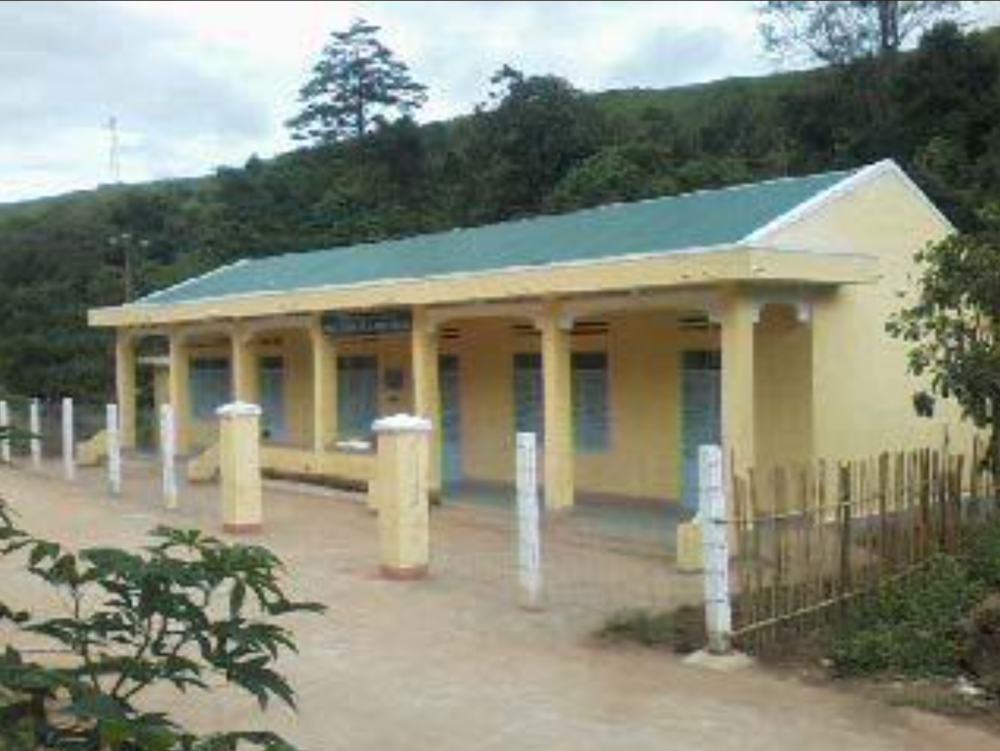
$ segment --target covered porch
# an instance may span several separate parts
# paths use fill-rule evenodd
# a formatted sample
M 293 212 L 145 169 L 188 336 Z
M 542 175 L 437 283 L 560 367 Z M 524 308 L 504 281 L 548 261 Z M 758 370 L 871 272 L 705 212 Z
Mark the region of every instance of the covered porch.
M 307 313 L 118 329 L 117 377 L 125 446 L 134 445 L 136 348 L 141 336 L 162 336 L 169 340 L 168 366 L 161 371 L 160 402 L 174 405 L 178 450 L 210 466 L 215 434 L 214 406 L 231 399 L 260 403 L 264 409 L 263 464 L 273 474 L 362 488 L 374 479 L 373 419 L 383 415 L 409 411 L 430 418 L 435 426 L 431 479 L 434 492 L 448 500 L 503 506 L 514 475 L 514 437 L 519 430 L 538 434 L 542 496 L 549 511 L 584 505 L 598 518 L 605 510 L 628 507 L 659 516 L 664 508 L 693 510 L 697 501 L 697 446 L 721 442 L 739 466 L 806 460 L 812 455 L 812 317 L 815 303 L 832 290 L 831 285 L 717 284 L 622 293 L 524 297 L 520 299 Z

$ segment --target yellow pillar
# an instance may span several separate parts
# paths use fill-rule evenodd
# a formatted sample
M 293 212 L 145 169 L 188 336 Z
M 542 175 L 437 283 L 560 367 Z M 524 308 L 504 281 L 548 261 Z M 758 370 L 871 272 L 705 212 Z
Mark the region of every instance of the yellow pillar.
M 115 353 L 116 357 L 116 399 L 119 411 L 120 433 L 120 446 L 124 449 L 135 449 L 137 441 L 136 408 L 136 349 L 133 335 L 126 330 L 119 329 L 116 333 Z
M 558 304 L 549 303 L 546 308 L 539 325 L 542 337 L 542 355 L 544 414 L 544 497 L 547 511 L 570 508 L 574 502 L 574 448 L 573 444 L 571 359 L 569 326 L 563 321 Z
M 252 335 L 239 326 L 235 326 L 231 335 L 231 360 L 232 398 L 234 402 L 256 403 L 258 399 L 258 372 L 255 349 L 252 340 Z
M 381 572 L 386 578 L 403 580 L 423 578 L 427 574 L 430 550 L 429 525 L 429 488 L 428 479 L 430 438 L 433 429 L 428 419 L 407 415 L 396 415 L 376 421 L 373 427 L 378 436 L 377 481 L 369 492 L 378 492 L 378 499 L 373 505 L 377 506 Z
M 337 436 L 337 388 L 336 355 L 334 344 L 322 329 L 321 319 L 317 316 L 310 324 L 310 337 L 313 362 L 313 446 L 316 453 L 324 453 Z
M 425 309 L 418 308 L 413 311 L 412 346 L 412 373 L 415 414 L 431 421 L 432 431 L 429 440 L 429 473 L 428 480 L 431 493 L 435 495 L 441 494 L 441 469 L 442 433 L 440 419 L 439 352 L 437 333 Z
M 260 407 L 253 404 L 235 402 L 219 408 L 218 413 L 220 421 L 220 465 L 223 520 L 223 527 L 226 532 L 237 534 L 260 532 L 263 517 L 261 479 L 260 448 Z
M 721 389 L 722 428 L 724 456 L 726 461 L 731 461 L 734 472 L 743 473 L 755 464 L 755 385 L 754 330 L 756 315 L 755 302 L 739 289 L 732 289 L 724 296 L 721 312 L 721 356 L 722 360 Z
M 176 439 L 175 447 L 178 454 L 184 455 L 191 451 L 191 433 L 190 366 L 188 349 L 182 331 L 173 331 L 169 336 L 169 375 L 168 394 L 169 402 L 173 408 Z

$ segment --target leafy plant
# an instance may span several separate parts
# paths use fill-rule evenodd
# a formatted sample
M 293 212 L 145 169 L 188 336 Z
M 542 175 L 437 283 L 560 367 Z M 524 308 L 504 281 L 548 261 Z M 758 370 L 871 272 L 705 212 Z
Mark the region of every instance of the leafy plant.
M 909 344 L 909 369 L 915 376 L 929 376 L 933 395 L 956 400 L 965 415 L 979 427 L 990 430 L 993 470 L 1000 473 L 1000 320 L 997 314 L 1000 297 L 1000 211 L 1000 205 L 983 214 L 984 228 L 976 232 L 953 234 L 921 251 L 916 257 L 920 272 L 916 299 L 888 321 L 887 329 L 894 336 Z M 917 410 L 927 414 L 933 413 L 934 397 L 926 392 L 915 396 Z
M 285 751 L 293 747 L 276 735 L 264 732 L 224 732 L 201 737 L 181 727 L 165 713 L 146 709 L 142 700 L 153 688 L 170 687 L 182 693 L 211 690 L 213 684 L 223 683 L 249 693 L 265 709 L 273 699 L 294 708 L 294 691 L 275 667 L 281 654 L 296 649 L 291 632 L 278 621 L 295 613 L 322 613 L 322 605 L 289 599 L 281 583 L 282 564 L 272 553 L 258 546 L 230 545 L 199 532 L 159 528 L 150 533 L 150 543 L 135 553 L 113 548 L 90 548 L 74 553 L 54 542 L 39 539 L 16 527 L 8 510 L 0 504 L 0 557 L 21 562 L 29 573 L 68 606 L 67 613 L 40 615 L 0 604 L 0 623 L 11 627 L 16 636 L 0 657 L 0 750 L 13 751 L 44 749 L 131 751 L 233 751 L 243 748 Z M 34 646 L 31 650 L 16 645 L 23 639 Z
M 951 676 L 959 674 L 965 648 L 962 620 L 983 595 L 984 588 L 970 577 L 963 565 L 953 558 L 940 557 L 933 560 L 923 569 L 901 581 L 881 589 L 856 605 L 842 623 L 833 627 L 830 639 L 829 655 L 837 672 L 847 675 L 887 674 L 910 677 Z

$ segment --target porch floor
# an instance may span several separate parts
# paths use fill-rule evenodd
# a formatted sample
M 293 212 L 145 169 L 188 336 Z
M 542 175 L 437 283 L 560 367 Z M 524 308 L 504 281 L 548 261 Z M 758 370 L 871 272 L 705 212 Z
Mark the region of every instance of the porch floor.
M 694 513 L 680 504 L 671 502 L 664 503 L 611 497 L 600 494 L 578 493 L 574 507 L 567 512 L 569 524 L 582 535 L 639 546 L 672 554 L 676 548 L 676 531 L 679 524 L 690 519 Z M 442 502 L 446 505 L 465 506 L 486 510 L 494 510 L 499 514 L 514 514 L 516 499 L 513 487 L 502 485 L 485 485 L 474 483 L 458 483 L 444 487 Z

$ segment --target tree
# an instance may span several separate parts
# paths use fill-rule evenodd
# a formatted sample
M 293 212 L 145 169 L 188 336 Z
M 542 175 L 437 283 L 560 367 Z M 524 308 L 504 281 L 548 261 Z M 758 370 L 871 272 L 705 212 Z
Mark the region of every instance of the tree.
M 346 32 L 333 32 L 312 72 L 312 78 L 300 89 L 299 99 L 303 106 L 301 112 L 287 123 L 295 140 L 319 143 L 329 143 L 363 136 L 377 124 L 388 120 L 391 115 L 410 115 L 426 103 L 426 87 L 413 79 L 407 66 L 377 38 L 379 27 L 357 18 Z
M 921 415 L 933 415 L 936 397 L 953 399 L 976 426 L 990 432 L 992 468 L 995 473 L 1000 473 L 1000 313 L 1000 206 L 994 206 L 984 212 L 982 230 L 952 235 L 916 254 L 920 271 L 917 298 L 890 319 L 886 330 L 909 345 L 909 370 L 916 376 L 930 378 L 931 392 L 921 391 L 914 396 L 915 407 Z
M 280 581 L 281 563 L 271 552 L 258 547 L 226 544 L 196 532 L 162 528 L 153 532 L 151 543 L 138 553 L 111 548 L 90 548 L 74 554 L 55 543 L 36 538 L 15 526 L 8 510 L 0 502 L 0 558 L 16 560 L 68 608 L 64 614 L 39 616 L 0 602 L 0 624 L 11 637 L 0 659 L 0 749 L 7 751 L 229 751 L 253 747 L 265 751 L 293 751 L 290 745 L 272 733 L 235 731 L 199 736 L 181 727 L 166 714 L 149 709 L 151 693 L 162 700 L 163 690 L 171 688 L 184 695 L 192 691 L 211 691 L 210 683 L 233 686 L 254 696 L 263 710 L 273 698 L 294 707 L 294 692 L 274 666 L 280 655 L 295 648 L 291 633 L 277 621 L 296 612 L 321 612 L 319 604 L 289 600 Z
M 760 29 L 765 45 L 769 52 L 792 57 L 803 57 L 834 65 L 842 65 L 867 57 L 887 57 L 900 50 L 905 43 L 940 21 L 957 16 L 963 4 L 957 0 L 846 0 L 842 1 L 816 0 L 769 0 L 760 5 L 761 24 Z
M 555 76 L 527 76 L 507 65 L 491 78 L 492 88 L 485 103 L 479 105 L 471 121 L 467 121 L 460 135 L 462 159 L 469 187 L 474 191 L 464 202 L 487 207 L 493 210 L 469 218 L 473 220 L 491 220 L 537 212 L 546 197 L 568 171 L 598 151 L 603 135 L 603 117 L 596 105 L 567 81 Z

